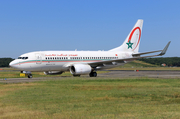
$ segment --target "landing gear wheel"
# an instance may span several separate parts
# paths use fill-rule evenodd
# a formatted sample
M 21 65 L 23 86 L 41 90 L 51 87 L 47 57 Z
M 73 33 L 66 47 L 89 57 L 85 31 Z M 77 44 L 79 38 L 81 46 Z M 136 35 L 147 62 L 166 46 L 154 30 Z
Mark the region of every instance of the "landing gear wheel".
M 32 74 L 28 74 L 28 78 L 32 78 Z
M 96 72 L 92 72 L 88 75 L 91 77 L 97 77 L 97 73 Z

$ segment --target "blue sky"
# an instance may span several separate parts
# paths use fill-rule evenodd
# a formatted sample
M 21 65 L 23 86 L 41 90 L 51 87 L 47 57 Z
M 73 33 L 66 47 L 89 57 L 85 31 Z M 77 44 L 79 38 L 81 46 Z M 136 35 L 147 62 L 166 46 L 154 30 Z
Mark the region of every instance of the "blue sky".
M 163 57 L 169 57 L 180 56 L 180 46 L 179 48 L 180 40 L 180 1 L 178 0 L 107 0 L 0 0 L 0 42 L 1 40 L 0 49 L 0 57 L 10 57 L 15 58 L 24 53 L 34 51 L 57 50 L 108 50 L 121 45 L 138 19 L 143 19 L 144 21 L 142 35 L 140 45 L 140 52 L 159 50 L 163 48 L 170 40 L 171 43 L 166 55 Z

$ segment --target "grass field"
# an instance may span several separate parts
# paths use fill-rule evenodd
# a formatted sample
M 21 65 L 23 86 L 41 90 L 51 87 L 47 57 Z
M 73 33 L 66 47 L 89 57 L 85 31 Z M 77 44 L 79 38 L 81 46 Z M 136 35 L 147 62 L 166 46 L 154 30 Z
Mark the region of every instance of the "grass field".
M 20 119 L 29 118 L 60 118 L 64 119 L 69 118 L 76 119 L 83 118 L 95 119 L 128 118 L 141 119 L 162 118 L 166 118 L 179 119 L 180 115 L 180 79 L 148 79 L 144 78 L 140 79 L 124 79 L 102 78 L 65 78 L 61 80 L 53 80 L 53 79 L 46 81 L 31 83 L 9 84 L 0 84 L 0 118 Z

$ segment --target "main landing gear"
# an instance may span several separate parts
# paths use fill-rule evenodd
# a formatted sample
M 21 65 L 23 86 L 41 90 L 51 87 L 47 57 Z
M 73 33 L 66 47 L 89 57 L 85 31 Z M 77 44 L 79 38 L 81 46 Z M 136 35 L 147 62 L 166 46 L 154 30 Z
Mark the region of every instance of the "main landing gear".
M 91 77 L 97 77 L 97 73 L 96 72 L 92 72 L 88 75 Z
M 27 76 L 28 78 L 32 78 L 33 77 L 30 71 L 21 71 L 20 74 L 21 72 L 20 76 L 24 76 L 22 77 Z
M 97 77 L 97 73 L 96 72 L 92 72 L 88 75 L 91 77 Z M 73 74 L 74 77 L 80 77 L 80 75 L 77 75 Z

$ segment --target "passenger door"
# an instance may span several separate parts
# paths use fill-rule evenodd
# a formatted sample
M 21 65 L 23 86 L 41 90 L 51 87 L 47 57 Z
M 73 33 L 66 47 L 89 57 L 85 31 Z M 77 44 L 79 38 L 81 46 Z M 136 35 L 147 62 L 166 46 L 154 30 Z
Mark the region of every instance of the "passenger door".
M 41 53 L 37 53 L 35 54 L 36 60 L 36 64 L 41 64 L 42 62 L 42 54 Z

